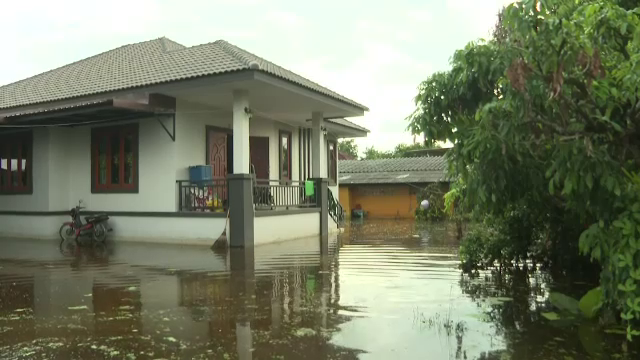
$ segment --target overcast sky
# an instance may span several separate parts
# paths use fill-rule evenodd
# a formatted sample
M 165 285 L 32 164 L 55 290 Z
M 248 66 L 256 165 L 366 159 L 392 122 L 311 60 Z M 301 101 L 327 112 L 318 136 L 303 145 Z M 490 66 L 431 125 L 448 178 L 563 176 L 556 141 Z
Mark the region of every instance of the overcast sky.
M 487 37 L 496 20 L 496 14 L 507 0 L 327 0 L 311 2 L 296 0 L 115 0 L 103 1 L 69 0 L 44 1 L 22 0 L 3 3 L 0 30 L 3 35 L 3 53 L 0 59 L 0 84 L 6 84 L 125 44 L 148 40 L 164 36 L 188 46 L 224 39 L 368 106 L 372 110 L 363 117 L 351 119 L 371 130 L 369 138 L 357 140 L 361 150 L 374 144 L 378 149 L 390 149 L 400 142 L 410 143 L 413 138 L 406 131 L 406 116 L 411 113 L 417 85 L 435 71 L 447 69 L 450 56 L 455 50 L 480 37 Z

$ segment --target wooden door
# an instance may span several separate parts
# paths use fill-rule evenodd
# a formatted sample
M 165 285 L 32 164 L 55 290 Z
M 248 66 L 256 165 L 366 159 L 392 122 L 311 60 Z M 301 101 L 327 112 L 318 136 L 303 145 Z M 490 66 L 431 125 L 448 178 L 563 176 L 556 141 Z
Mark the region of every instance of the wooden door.
M 223 177 L 221 178 L 226 178 L 228 171 L 228 140 L 227 142 L 228 133 L 211 129 L 207 129 L 208 163 L 212 168 L 212 173 L 214 178 Z
M 255 169 L 256 175 L 256 179 L 264 180 L 269 179 L 269 137 L 263 137 L 251 136 L 250 139 L 250 160 L 253 165 Z

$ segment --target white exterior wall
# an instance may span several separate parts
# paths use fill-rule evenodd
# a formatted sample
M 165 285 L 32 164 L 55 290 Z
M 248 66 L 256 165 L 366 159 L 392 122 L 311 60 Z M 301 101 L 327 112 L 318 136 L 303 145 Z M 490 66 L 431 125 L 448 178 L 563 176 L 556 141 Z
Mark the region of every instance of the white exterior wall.
M 72 148 L 71 142 L 75 141 L 70 132 L 73 129 L 65 128 L 48 128 L 49 138 L 48 150 L 49 158 L 48 187 L 48 208 L 45 210 L 56 211 L 69 210 L 78 200 L 73 201 L 72 197 L 75 192 L 72 192 L 72 171 L 78 164 L 73 161 L 70 152 Z M 43 182 L 38 177 L 34 181 Z M 85 175 L 89 177 L 89 169 Z M 33 209 L 36 210 L 44 210 L 42 209 Z
M 196 217 L 145 217 L 135 216 L 131 217 L 123 216 L 118 216 L 110 219 L 109 222 L 113 229 L 113 233 L 109 236 L 116 240 L 121 240 L 143 242 L 164 243 L 198 245 L 206 245 L 211 246 L 216 239 L 221 235 L 225 227 L 226 218 Z
M 58 232 L 63 222 L 70 221 L 70 217 L 61 215 L 42 215 L 38 216 L 20 215 L 0 215 L 0 237 L 15 238 L 58 239 Z
M 177 135 L 176 142 L 177 146 L 176 179 L 188 180 L 188 167 L 194 165 L 201 165 L 206 163 L 206 126 L 212 126 L 232 130 L 232 121 L 231 114 L 222 112 L 197 104 L 178 99 L 177 105 L 176 128 Z M 269 137 L 269 175 L 271 180 L 279 180 L 279 134 L 281 130 L 291 132 L 292 170 L 292 176 L 293 180 L 299 180 L 299 159 L 298 128 L 287 124 L 262 118 L 254 117 L 250 124 L 250 136 Z
M 138 160 L 138 178 L 139 192 L 129 194 L 91 193 L 91 127 L 80 127 L 69 130 L 67 141 L 69 161 L 70 189 L 70 204 L 75 204 L 81 198 L 89 211 L 175 211 L 174 195 L 177 191 L 175 173 L 176 145 L 156 120 L 151 118 L 137 120 L 139 125 Z
M 175 180 L 189 180 L 188 166 L 203 165 L 206 163 L 206 125 L 232 130 L 232 120 L 230 112 L 225 113 L 200 105 L 177 99 L 176 130 L 176 146 L 177 152 L 175 166 Z M 176 193 L 176 205 L 177 203 L 177 191 L 173 191 Z
M 176 142 L 172 141 L 161 125 L 153 117 L 127 122 L 138 123 L 138 193 L 91 193 L 91 132 L 93 127 L 110 126 L 115 124 L 58 128 L 37 128 L 33 130 L 33 193 L 25 195 L 0 195 L 0 211 L 50 212 L 67 211 L 81 199 L 88 211 L 169 212 L 178 211 L 177 202 L 178 195 L 176 181 L 188 179 L 188 166 L 206 164 L 206 125 L 232 129 L 231 113 L 217 110 L 178 99 L 176 119 Z M 206 243 L 218 237 L 224 226 L 224 218 L 116 217 L 109 220 L 114 230 L 113 237 L 145 241 L 163 242 L 178 238 L 190 243 Z M 256 218 L 256 243 L 278 241 L 317 234 L 319 214 L 299 214 L 289 219 L 282 216 Z M 279 130 L 291 131 L 292 179 L 299 180 L 299 127 L 257 117 L 250 122 L 250 136 L 269 136 L 270 179 L 279 181 Z M 61 222 L 68 221 L 68 216 L 54 216 L 0 215 L 0 236 L 48 238 L 56 238 Z M 326 141 L 321 141 L 321 173 L 326 177 Z M 293 229 L 282 227 L 282 221 L 295 225 Z M 171 130 L 170 119 L 163 118 L 164 124 Z M 337 186 L 333 196 L 338 195 Z
M 313 213 L 255 217 L 255 223 L 254 242 L 256 246 L 282 241 L 315 236 L 319 236 L 319 229 L 320 213 Z

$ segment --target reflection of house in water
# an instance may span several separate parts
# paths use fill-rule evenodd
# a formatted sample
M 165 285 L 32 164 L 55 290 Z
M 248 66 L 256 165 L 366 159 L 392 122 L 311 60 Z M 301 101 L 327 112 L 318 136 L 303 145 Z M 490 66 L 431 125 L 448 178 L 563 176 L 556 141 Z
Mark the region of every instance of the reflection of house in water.
M 142 331 L 142 327 L 141 310 L 142 306 L 139 279 L 126 279 L 125 285 L 116 285 L 97 282 L 93 285 L 92 293 L 95 327 L 95 335 L 102 337 L 125 335 Z
M 96 358 L 89 345 L 107 345 L 123 351 L 149 351 L 159 357 L 170 358 L 174 357 L 189 358 L 212 349 L 223 352 L 211 354 L 213 358 L 221 358 L 225 353 L 236 354 L 239 359 L 272 358 L 277 355 L 286 358 L 303 358 L 312 353 L 312 358 L 355 358 L 358 352 L 333 346 L 329 340 L 332 332 L 349 318 L 339 314 L 338 262 L 326 262 L 322 260 L 318 238 L 297 242 L 256 248 L 256 253 L 245 257 L 244 267 L 237 269 L 229 264 L 236 258 L 222 259 L 210 252 L 208 264 L 203 253 L 192 263 L 189 249 L 175 248 L 180 255 L 168 248 L 152 250 L 137 265 L 134 261 L 140 248 L 134 245 L 121 246 L 107 263 L 84 262 L 78 266 L 70 266 L 74 259 L 42 260 L 4 260 L 0 269 L 0 318 L 22 308 L 35 315 L 9 325 L 0 319 L 0 332 L 5 325 L 13 328 L 10 336 L 0 336 L 2 346 L 18 347 L 41 338 L 57 338 L 64 344 L 48 357 L 64 357 L 75 352 L 80 339 L 89 346 L 83 356 Z M 176 267 L 152 265 L 151 257 Z M 46 244 L 33 242 L 34 249 Z
M 190 307 L 192 312 L 209 324 L 209 335 L 211 340 L 226 348 L 236 345 L 240 359 L 252 358 L 254 352 L 258 358 L 270 358 L 274 356 L 283 356 L 288 359 L 309 357 L 309 350 L 318 358 L 326 358 L 340 352 L 342 358 L 356 358 L 356 352 L 339 348 L 329 343 L 327 336 L 341 324 L 349 320 L 346 316 L 338 315 L 339 292 L 337 262 L 332 264 L 316 262 L 315 266 L 288 266 L 284 263 L 267 274 L 255 275 L 254 271 L 231 273 L 228 277 L 187 274 L 180 276 L 181 298 L 181 306 Z
M 0 345 L 4 345 L 6 337 L 5 332 L 12 331 L 12 338 L 17 338 L 23 341 L 32 338 L 35 334 L 35 321 L 33 315 L 35 302 L 34 289 L 34 280 L 33 276 L 26 276 L 9 273 L 2 273 L 0 276 Z

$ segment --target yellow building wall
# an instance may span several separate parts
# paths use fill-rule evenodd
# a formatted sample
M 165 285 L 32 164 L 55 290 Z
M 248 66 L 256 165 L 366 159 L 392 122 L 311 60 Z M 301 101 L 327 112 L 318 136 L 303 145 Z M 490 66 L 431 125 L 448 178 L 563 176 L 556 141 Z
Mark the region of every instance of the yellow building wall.
M 339 201 L 343 208 L 346 214 L 347 218 L 350 218 L 351 214 L 350 193 L 350 188 L 347 186 L 340 186 L 339 189 Z
M 416 195 L 408 185 L 383 185 L 367 186 L 361 185 L 357 186 L 344 187 L 345 199 L 348 199 L 348 208 L 343 201 L 343 187 L 340 188 L 340 201 L 345 209 L 345 211 L 349 208 L 349 212 L 359 204 L 366 213 L 368 217 L 375 218 L 414 218 L 416 209 L 418 205 Z

